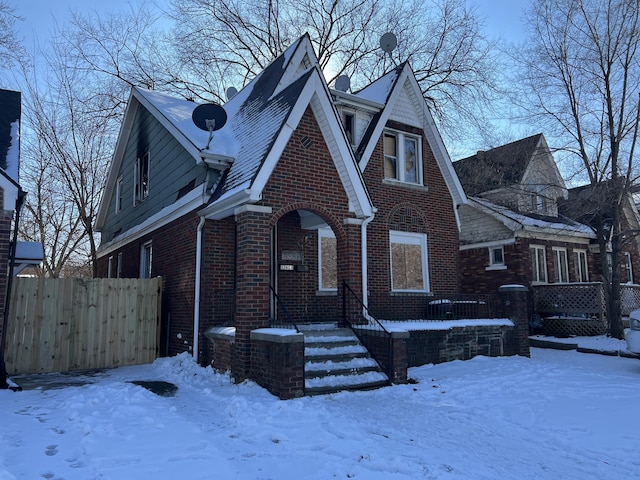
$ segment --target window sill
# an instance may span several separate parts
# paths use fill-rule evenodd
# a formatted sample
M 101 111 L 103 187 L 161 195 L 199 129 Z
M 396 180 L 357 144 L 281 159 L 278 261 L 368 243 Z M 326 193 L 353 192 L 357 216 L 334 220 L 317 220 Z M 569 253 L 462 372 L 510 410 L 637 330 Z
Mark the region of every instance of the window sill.
M 316 296 L 337 296 L 337 289 L 335 290 L 317 290 L 316 292 Z
M 434 296 L 433 292 L 425 291 L 391 291 L 390 294 L 392 296 Z
M 407 188 L 421 191 L 425 192 L 429 191 L 427 186 L 414 183 L 410 183 L 388 178 L 384 178 L 382 182 L 384 185 L 398 187 Z
M 484 269 L 487 271 L 494 271 L 507 270 L 507 266 L 505 265 L 492 265 L 494 266 L 489 266 Z

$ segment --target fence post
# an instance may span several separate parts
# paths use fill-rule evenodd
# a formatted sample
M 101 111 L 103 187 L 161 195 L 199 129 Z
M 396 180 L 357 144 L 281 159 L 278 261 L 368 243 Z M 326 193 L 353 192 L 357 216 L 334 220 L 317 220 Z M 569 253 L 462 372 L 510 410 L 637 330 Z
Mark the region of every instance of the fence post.
M 522 285 L 504 285 L 499 288 L 500 297 L 505 308 L 505 313 L 513 322 L 515 326 L 517 347 L 517 355 L 530 357 L 529 326 L 529 320 L 530 316 L 529 307 L 529 291 L 527 287 Z

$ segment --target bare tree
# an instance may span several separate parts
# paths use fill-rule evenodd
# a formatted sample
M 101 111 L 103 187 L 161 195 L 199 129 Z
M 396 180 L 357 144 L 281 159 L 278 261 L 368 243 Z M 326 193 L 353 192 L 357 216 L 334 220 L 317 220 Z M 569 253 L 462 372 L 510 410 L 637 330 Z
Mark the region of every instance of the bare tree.
M 620 247 L 624 234 L 622 223 L 622 209 L 633 180 L 639 122 L 640 67 L 637 56 L 640 45 L 640 2 L 624 0 L 541 0 L 534 3 L 530 15 L 530 32 L 529 47 L 522 50 L 521 60 L 524 67 L 523 85 L 528 103 L 523 105 L 533 118 L 549 122 L 548 130 L 557 134 L 556 141 L 564 142 L 563 149 L 578 160 L 580 174 L 601 194 L 590 197 L 591 212 L 586 212 L 594 222 L 599 248 L 611 336 L 622 338 L 620 291 Z
M 409 1 L 355 0 L 271 0 L 264 2 L 253 0 L 173 0 L 173 10 L 175 47 L 184 70 L 203 88 L 193 94 L 197 97 L 205 97 L 215 94 L 221 99 L 222 83 L 243 85 L 305 32 L 309 34 L 317 54 L 319 63 L 331 84 L 341 74 L 349 74 L 354 91 L 380 76 L 394 66 L 406 61 L 411 63 L 424 95 L 449 138 L 462 133 L 460 118 L 477 128 L 487 128 L 487 123 L 481 112 L 488 108 L 490 100 L 497 90 L 495 73 L 498 60 L 494 54 L 494 44 L 486 40 L 481 31 L 482 25 L 475 11 L 467 7 L 465 0 L 415 0 Z M 394 32 L 399 45 L 389 55 L 380 49 L 380 39 L 385 32 Z
M 0 70 L 9 68 L 21 60 L 24 54 L 24 50 L 17 36 L 16 29 L 16 21 L 22 19 L 15 14 L 15 9 L 5 0 L 0 0 Z
M 23 179 L 34 190 L 27 198 L 25 218 L 21 226 L 21 235 L 28 239 L 42 242 L 45 247 L 44 274 L 53 277 L 61 276 L 72 265 L 94 265 L 98 242 L 98 238 L 93 226 L 103 187 L 103 182 L 115 136 L 110 124 L 104 117 L 103 97 L 94 95 L 93 72 L 80 68 L 69 56 L 65 45 L 56 45 L 49 56 L 47 84 L 38 83 L 35 71 L 31 80 L 26 82 L 25 123 L 31 134 L 26 136 L 22 153 Z

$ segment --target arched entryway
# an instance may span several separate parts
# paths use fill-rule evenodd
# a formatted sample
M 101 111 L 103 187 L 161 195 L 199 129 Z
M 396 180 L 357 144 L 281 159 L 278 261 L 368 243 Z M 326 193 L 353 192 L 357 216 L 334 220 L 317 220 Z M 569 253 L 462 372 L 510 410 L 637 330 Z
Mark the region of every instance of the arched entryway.
M 271 317 L 271 325 L 283 325 L 290 324 L 292 319 L 296 324 L 307 323 L 330 323 L 339 321 L 341 314 L 341 300 L 339 296 L 341 278 L 339 265 L 343 259 L 338 255 L 344 241 L 344 233 L 335 223 L 333 228 L 320 214 L 306 209 L 290 210 L 280 217 L 273 227 L 271 237 Z

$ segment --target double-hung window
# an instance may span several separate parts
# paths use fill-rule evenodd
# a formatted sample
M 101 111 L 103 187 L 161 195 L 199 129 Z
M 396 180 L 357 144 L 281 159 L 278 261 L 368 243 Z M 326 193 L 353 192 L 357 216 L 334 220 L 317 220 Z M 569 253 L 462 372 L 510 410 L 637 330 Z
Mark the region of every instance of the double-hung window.
M 553 255 L 554 271 L 554 283 L 569 283 L 568 269 L 567 252 L 566 248 L 553 247 L 552 250 Z
M 404 292 L 429 292 L 428 262 L 427 264 L 427 239 L 425 234 L 412 233 L 397 231 L 390 231 L 391 286 L 393 291 Z
M 148 197 L 149 191 L 149 153 L 147 152 L 141 157 L 137 158 L 134 170 L 134 205 L 138 204 Z
M 587 250 L 574 250 L 574 260 L 576 275 L 576 280 L 579 282 L 588 282 L 589 280 L 587 260 Z
M 319 291 L 337 291 L 337 245 L 335 236 L 333 232 L 330 228 L 320 228 L 318 231 L 318 248 L 319 264 L 320 268 L 318 269 L 319 277 Z
M 385 131 L 383 136 L 384 150 L 384 172 L 385 178 L 407 183 L 422 184 L 422 167 L 421 142 L 420 137 L 400 132 L 392 131 Z
M 545 248 L 542 246 L 536 246 L 532 245 L 530 248 L 532 271 L 532 283 L 547 283 L 546 259 Z
M 632 284 L 633 282 L 633 272 L 631 254 L 628 252 L 624 252 L 624 264 L 626 272 L 626 282 Z
M 151 241 L 146 243 L 141 246 L 140 265 L 140 278 L 151 278 L 152 268 L 152 245 Z
M 497 270 L 506 269 L 504 257 L 504 246 L 497 246 L 495 247 L 489 247 L 489 265 L 486 270 Z

